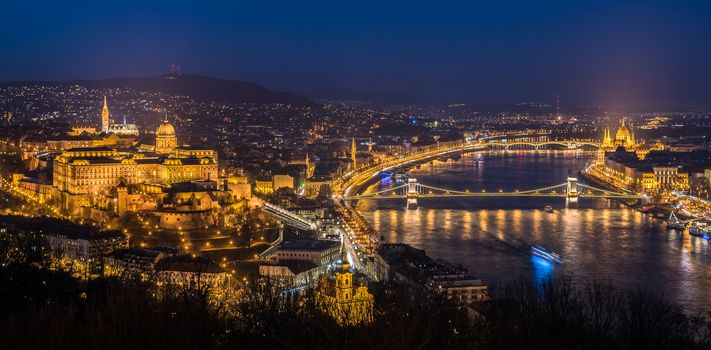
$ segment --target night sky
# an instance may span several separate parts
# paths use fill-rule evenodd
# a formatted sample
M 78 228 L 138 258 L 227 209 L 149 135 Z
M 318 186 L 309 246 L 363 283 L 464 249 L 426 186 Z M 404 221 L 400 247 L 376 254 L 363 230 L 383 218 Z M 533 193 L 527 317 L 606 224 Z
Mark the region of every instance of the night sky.
M 613 105 L 658 102 L 691 102 L 711 104 L 711 1 L 468 1 L 253 1 L 153 1 L 149 4 L 128 1 L 42 2 L 5 0 L 2 5 L 0 25 L 0 80 L 66 80 L 166 74 L 171 64 L 180 65 L 185 72 L 254 81 L 271 88 L 303 93 L 316 89 L 335 87 L 361 91 L 408 92 L 447 102 L 506 103 L 531 100 L 551 102 L 556 92 L 563 102 Z

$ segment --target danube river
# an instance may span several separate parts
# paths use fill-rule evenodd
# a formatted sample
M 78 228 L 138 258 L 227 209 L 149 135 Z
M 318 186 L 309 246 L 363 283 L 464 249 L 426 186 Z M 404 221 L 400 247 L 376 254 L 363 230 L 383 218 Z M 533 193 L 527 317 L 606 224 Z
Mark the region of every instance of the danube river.
M 420 199 L 418 210 L 406 210 L 404 200 L 359 201 L 358 209 L 384 238 L 385 243 L 403 242 L 424 250 L 433 258 L 443 258 L 453 263 L 464 265 L 470 273 L 481 278 L 488 284 L 502 283 L 523 277 L 529 277 L 537 280 L 564 275 L 580 279 L 594 278 L 609 281 L 616 286 L 630 290 L 647 289 L 663 294 L 693 312 L 711 311 L 711 249 L 708 242 L 679 232 L 667 231 L 663 223 L 607 199 L 581 199 L 578 204 L 566 204 L 565 199 L 551 198 L 447 198 L 443 199 Z M 576 176 L 591 156 L 576 157 L 572 151 L 549 151 L 545 152 L 498 152 L 478 155 L 468 154 L 459 160 L 437 161 L 411 169 L 408 175 L 425 184 L 449 189 L 493 192 L 531 189 L 564 183 L 567 176 Z M 561 254 L 564 263 L 555 266 L 529 254 L 532 243 Z M 376 183 L 365 192 L 387 188 L 394 184 Z M 542 209 L 548 204 L 556 210 L 551 214 Z

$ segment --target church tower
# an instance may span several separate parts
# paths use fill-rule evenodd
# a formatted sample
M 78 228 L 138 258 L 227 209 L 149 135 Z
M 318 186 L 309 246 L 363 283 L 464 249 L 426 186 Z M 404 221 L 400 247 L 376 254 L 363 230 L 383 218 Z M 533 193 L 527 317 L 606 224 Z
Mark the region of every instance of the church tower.
M 612 150 L 614 147 L 614 143 L 612 138 L 610 129 L 609 128 L 605 128 L 604 132 L 604 136 L 602 144 L 602 149 L 608 150 Z
M 331 283 L 327 276 L 324 275 L 321 281 L 319 291 L 316 296 L 318 302 L 324 312 L 332 316 L 339 325 L 354 325 L 364 323 L 370 323 L 373 319 L 373 307 L 374 299 L 372 294 L 368 290 L 367 286 L 363 284 L 356 286 L 353 285 L 353 274 L 350 269 L 344 237 L 341 248 L 341 260 L 335 273 L 335 283 Z
M 312 165 L 309 156 L 308 152 L 307 151 L 305 158 L 305 178 L 308 179 L 312 176 L 313 171 L 312 170 Z
M 128 188 L 122 180 L 116 188 L 117 194 L 117 198 L 116 209 L 118 217 L 123 217 L 127 211 L 128 205 L 128 201 L 127 197 L 128 193 Z
M 356 160 L 357 150 L 356 145 L 355 138 L 352 138 L 351 151 L 351 158 L 354 171 L 357 167 L 357 163 Z
M 101 115 L 101 132 L 107 133 L 109 129 L 109 112 L 107 104 L 107 99 L 105 95 L 104 97 L 104 103 Z
M 351 297 L 352 287 L 352 274 L 350 271 L 350 265 L 347 258 L 347 251 L 344 240 L 341 249 L 341 263 L 339 264 L 340 270 L 336 272 L 336 287 L 335 285 L 336 293 L 336 300 L 342 302 L 348 301 Z

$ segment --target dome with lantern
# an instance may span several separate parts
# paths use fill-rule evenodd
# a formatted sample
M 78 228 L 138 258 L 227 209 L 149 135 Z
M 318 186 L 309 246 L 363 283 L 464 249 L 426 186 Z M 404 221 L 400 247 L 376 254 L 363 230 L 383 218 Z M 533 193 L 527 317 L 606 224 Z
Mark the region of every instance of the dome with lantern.
M 634 136 L 630 130 L 626 127 L 624 117 L 621 122 L 621 125 L 617 131 L 615 135 L 615 140 L 614 142 L 615 146 L 622 146 L 628 149 L 630 149 L 635 146 Z
M 156 132 L 156 136 L 175 136 L 175 129 L 171 123 L 166 118 L 158 127 Z

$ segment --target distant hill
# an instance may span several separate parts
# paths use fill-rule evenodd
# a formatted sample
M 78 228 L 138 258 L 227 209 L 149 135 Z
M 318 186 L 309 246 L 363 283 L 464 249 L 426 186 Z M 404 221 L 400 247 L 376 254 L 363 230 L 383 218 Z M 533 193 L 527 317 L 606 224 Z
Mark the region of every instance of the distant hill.
M 136 77 L 114 78 L 102 80 L 77 80 L 60 83 L 61 84 L 79 85 L 89 88 L 132 88 L 140 91 L 155 92 L 161 92 L 176 95 L 188 96 L 200 102 L 239 103 L 252 103 L 261 104 L 278 103 L 302 105 L 311 105 L 312 101 L 302 96 L 288 92 L 279 92 L 271 90 L 252 82 L 228 80 L 205 76 L 186 74 L 173 75 L 169 74 L 152 77 Z M 17 84 L 21 82 L 2 83 L 0 85 Z

